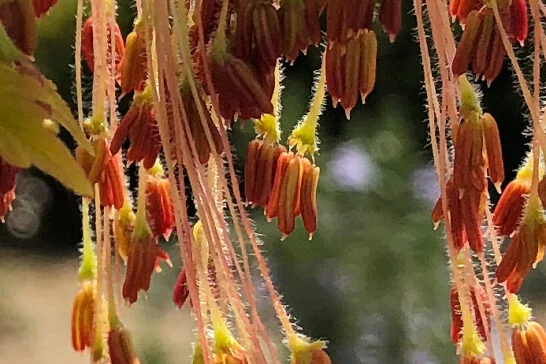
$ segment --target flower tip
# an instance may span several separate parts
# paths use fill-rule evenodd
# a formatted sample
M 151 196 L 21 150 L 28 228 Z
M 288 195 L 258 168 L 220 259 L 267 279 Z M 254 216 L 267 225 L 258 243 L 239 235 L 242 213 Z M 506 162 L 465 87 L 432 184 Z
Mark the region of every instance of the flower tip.
M 309 235 L 308 240 L 311 241 L 312 241 L 314 233 L 309 233 Z
M 495 182 L 494 185 L 495 188 L 498 193 L 501 194 L 502 192 L 502 182 Z
M 352 109 L 345 109 L 345 113 L 347 121 L 348 120 L 350 120 L 350 116 L 351 116 L 350 114 Z
M 389 37 L 389 41 L 391 44 L 395 43 L 396 39 L 396 34 L 390 34 Z

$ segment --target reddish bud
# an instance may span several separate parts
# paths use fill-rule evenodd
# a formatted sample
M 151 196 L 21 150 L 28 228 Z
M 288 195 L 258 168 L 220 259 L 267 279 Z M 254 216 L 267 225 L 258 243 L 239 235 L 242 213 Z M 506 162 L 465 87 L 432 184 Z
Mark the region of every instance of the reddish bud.
M 321 38 L 319 16 L 321 11 L 321 7 L 318 0 L 298 0 L 294 1 L 286 0 L 282 0 L 280 5 L 279 14 L 283 45 L 283 53 L 286 58 L 293 62 L 298 56 L 300 51 L 305 52 L 309 45 L 315 45 L 319 44 Z
M 181 94 L 192 138 L 195 143 L 196 150 L 198 155 L 199 163 L 204 164 L 210 160 L 211 151 L 220 155 L 223 151 L 223 145 L 218 128 L 213 121 L 204 101 L 200 92 L 197 101 L 193 96 L 188 84 L 181 88 Z M 198 103 L 204 112 L 205 122 L 213 142 L 214 146 L 211 147 L 208 141 L 205 129 L 198 108 Z
M 380 8 L 379 19 L 382 25 L 384 30 L 389 36 L 391 42 L 393 42 L 401 29 L 402 2 L 403 0 L 383 0 Z
M 326 49 L 326 75 L 328 90 L 335 106 L 340 101 L 348 115 L 357 102 L 359 93 L 364 103 L 365 98 L 372 90 L 375 84 L 376 70 L 377 44 L 375 33 L 370 30 L 364 30 L 355 37 L 348 41 L 346 45 L 335 43 Z
M 187 278 L 185 269 L 183 268 L 178 276 L 177 281 L 174 287 L 173 294 L 173 301 L 178 308 L 182 307 L 186 301 L 189 295 L 189 291 L 187 283 Z
M 462 191 L 468 189 L 472 189 L 480 192 L 484 191 L 487 185 L 485 178 L 485 160 L 483 156 L 483 143 L 482 124 L 478 121 L 469 120 L 464 121 L 460 124 L 457 132 L 457 136 L 455 144 L 455 158 L 453 172 L 453 179 L 454 187 Z
M 534 220 L 535 213 L 529 211 L 525 216 L 518 230 L 511 240 L 507 250 L 504 255 L 501 262 L 497 268 L 496 273 L 497 281 L 501 283 L 507 280 L 507 291 L 514 293 L 518 292 L 525 277 L 533 268 L 536 262 L 542 260 L 543 256 L 543 250 L 546 243 L 546 224 L 542 215 L 538 215 L 538 220 Z M 542 209 L 538 212 L 542 214 Z
M 528 23 L 527 8 L 527 4 L 525 0 L 512 0 L 511 2 L 510 9 L 512 30 L 511 33 L 515 39 L 522 47 L 528 35 Z
M 242 59 L 253 59 L 257 64 L 257 69 L 274 69 L 277 58 L 282 54 L 282 43 L 281 30 L 277 11 L 271 1 L 260 0 L 262 1 L 251 1 L 244 4 L 238 13 L 237 25 L 235 39 L 235 48 L 237 56 Z
M 512 348 L 517 364 L 527 364 L 542 363 L 546 362 L 546 334 L 543 328 L 539 323 L 532 321 L 526 326 L 528 327 L 514 329 L 512 333 Z
M 327 30 L 329 46 L 334 43 L 346 44 L 352 38 L 357 36 L 363 29 L 371 29 L 375 7 L 376 0 L 350 0 L 344 1 L 328 0 L 327 23 Z M 395 11 L 397 7 L 396 0 L 381 8 L 380 13 L 380 18 L 382 13 L 383 18 L 382 23 L 388 17 L 395 15 L 391 10 Z M 390 21 L 395 19 L 390 19 L 386 23 L 392 25 L 396 24 Z
M 133 162 L 143 161 L 143 164 L 146 169 L 152 168 L 161 150 L 161 142 L 157 122 L 153 108 L 153 101 L 150 94 L 147 91 L 135 94 L 133 103 L 121 121 L 113 136 L 110 148 L 110 152 L 115 155 L 120 149 L 125 138 L 128 137 L 130 141 L 130 147 L 127 153 L 127 157 L 128 161 Z
M 501 235 L 511 235 L 516 229 L 522 216 L 526 200 L 530 190 L 530 181 L 525 178 L 517 178 L 508 184 L 501 196 L 494 211 L 493 218 L 493 223 L 497 228 L 497 232 Z
M 109 331 L 107 341 L 109 350 L 109 354 L 110 358 L 112 364 L 139 364 L 140 362 L 138 358 L 134 349 L 131 336 L 129 331 L 122 327 L 120 328 L 114 328 Z
M 490 327 L 490 307 L 487 295 L 483 288 L 480 284 L 476 284 L 475 286 L 470 288 L 470 296 L 474 313 L 474 322 L 479 334 L 484 341 L 488 339 Z M 459 296 L 455 286 L 452 286 L 450 290 L 450 302 L 452 319 L 451 324 L 451 338 L 453 343 L 456 344 L 461 340 L 463 324 Z M 479 303 L 483 306 L 484 312 L 486 316 L 487 324 L 485 324 L 480 312 Z
M 485 194 L 471 189 L 465 191 L 461 199 L 461 213 L 462 219 L 469 244 L 470 247 L 474 252 L 479 253 L 483 251 L 484 242 L 481 230 L 481 225 L 483 218 L 483 204 L 482 199 Z
M 467 240 L 463 219 L 463 210 L 459 192 L 453 185 L 452 179 L 450 179 L 446 187 L 447 198 L 450 221 L 451 232 L 454 247 L 458 250 L 462 249 Z M 439 198 L 432 212 L 432 221 L 437 226 L 441 220 L 445 218 L 443 211 L 441 198 Z
M 93 345 L 94 330 L 95 308 L 96 285 L 95 282 L 88 281 L 84 281 L 74 300 L 72 312 L 71 328 L 72 336 L 72 344 L 75 351 L 82 352 Z
M 282 234 L 282 240 L 293 231 L 295 227 L 295 218 L 300 214 L 300 204 L 301 190 L 303 171 L 310 162 L 306 159 L 296 156 L 289 161 L 280 186 L 278 205 L 278 227 Z
M 277 217 L 279 212 L 279 204 L 280 194 L 282 182 L 290 161 L 294 158 L 294 154 L 291 152 L 282 152 L 278 159 L 277 164 L 275 170 L 275 175 L 271 195 L 268 204 L 266 208 L 266 217 L 270 222 L 273 217 Z
M 148 182 L 146 186 L 147 217 L 154 236 L 163 236 L 167 241 L 175 225 L 174 207 L 170 195 L 170 184 L 168 179 L 163 177 L 148 176 Z
M 94 58 L 94 44 L 93 37 L 94 29 L 93 18 L 89 17 L 84 23 L 82 31 L 82 54 L 90 70 L 93 72 L 95 63 Z M 116 80 L 121 79 L 121 72 L 122 62 L 125 52 L 125 47 L 121 31 L 117 23 L 114 23 L 114 35 L 115 57 L 115 67 L 116 65 L 115 74 Z M 107 23 L 107 47 L 108 51 L 106 59 L 107 64 L 104 66 L 109 67 L 111 63 L 111 58 L 112 52 L 110 48 L 111 44 L 111 26 Z
M 316 199 L 317 189 L 320 171 L 320 168 L 310 164 L 306 164 L 304 167 L 301 186 L 300 209 L 304 227 L 309 234 L 309 238 L 311 240 L 317 226 L 317 203 Z
M 451 15 L 454 19 L 458 19 L 460 23 L 464 25 L 466 23 L 466 19 L 469 14 L 472 10 L 479 10 L 483 5 L 480 0 L 451 0 L 449 6 L 449 10 Z
M 483 17 L 477 10 L 470 11 L 466 18 L 466 25 L 461 39 L 457 47 L 455 55 L 452 64 L 452 72 L 456 77 L 465 73 L 468 69 L 474 54 L 475 45 L 480 35 Z
M 254 140 L 248 144 L 245 163 L 245 193 L 247 202 L 255 206 L 266 207 L 270 199 L 274 181 L 276 165 L 281 153 L 286 152 L 285 147 L 261 140 Z
M 33 0 L 33 5 L 35 14 L 37 18 L 39 18 L 43 15 L 52 7 L 57 4 L 57 0 Z
M 0 24 L 3 25 L 8 35 L 17 47 L 23 52 L 28 55 L 32 55 L 36 46 L 36 16 L 34 12 L 33 4 L 31 0 L 12 0 L 10 1 L 5 1 L 0 3 Z
M 269 114 L 273 113 L 273 108 L 270 99 L 258 81 L 252 69 L 242 60 L 228 53 L 220 55 L 213 54 L 210 60 L 212 78 L 215 90 L 218 95 L 219 104 L 222 117 L 227 120 L 235 119 L 238 115 L 243 119 L 258 118 L 263 114 Z
M 146 43 L 142 29 L 136 25 L 134 30 L 128 34 L 125 43 L 125 54 L 123 58 L 121 69 L 121 79 L 120 83 L 123 94 L 126 94 L 134 90 L 141 91 L 144 89 L 147 76 L 147 66 Z
M 119 209 L 123 206 L 124 202 L 123 180 L 119 164 L 116 159 L 113 158 L 105 139 L 101 138 L 94 141 L 94 147 L 95 155 L 91 156 L 86 150 L 79 146 L 76 150 L 76 158 L 79 163 L 87 174 L 89 181 L 93 184 L 98 183 L 99 187 L 101 202 L 101 206 L 114 206 L 114 208 Z
M 489 113 L 485 113 L 481 121 L 483 125 L 483 138 L 485 142 L 485 147 L 487 159 L 487 168 L 490 179 L 500 193 L 500 187 L 504 179 L 504 168 L 502 155 L 502 151 L 499 132 L 497 124 L 494 118 Z
M 489 84 L 497 77 L 501 70 L 506 53 L 499 30 L 496 23 L 492 9 L 485 6 L 478 11 L 474 10 L 470 11 L 466 19 L 466 25 L 460 42 L 457 48 L 452 67 L 453 72 L 455 76 L 459 76 L 465 73 L 469 69 L 470 65 L 477 78 L 483 77 L 487 80 Z M 520 39 L 527 36 L 526 31 L 527 26 L 523 24 L 523 17 L 517 12 L 522 10 L 517 7 L 513 9 L 515 11 L 514 16 L 519 19 L 515 25 L 512 22 L 512 7 L 499 8 L 501 18 L 511 40 Z
M 143 232 L 141 227 L 135 227 L 130 243 L 127 262 L 127 269 L 122 292 L 123 297 L 131 304 L 137 301 L 139 291 L 146 291 L 150 288 L 151 277 L 160 259 L 165 259 L 169 264 L 168 257 L 164 251 L 157 246 L 157 239 L 151 233 L 151 231 Z

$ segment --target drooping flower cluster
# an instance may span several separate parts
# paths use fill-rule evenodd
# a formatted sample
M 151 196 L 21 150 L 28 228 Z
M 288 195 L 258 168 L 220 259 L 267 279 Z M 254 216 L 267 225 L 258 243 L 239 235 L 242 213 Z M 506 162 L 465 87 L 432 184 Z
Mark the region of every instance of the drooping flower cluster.
M 283 239 L 293 232 L 298 215 L 311 238 L 317 229 L 317 192 L 320 170 L 313 160 L 318 150 L 317 125 L 328 91 L 334 105 L 341 104 L 348 119 L 352 109 L 374 89 L 379 41 L 372 27 L 376 15 L 392 43 L 401 30 L 402 0 L 382 0 L 377 12 L 376 0 L 249 0 L 216 0 L 159 2 L 147 0 L 137 2 L 137 18 L 125 39 L 116 21 L 116 1 L 90 0 L 90 16 L 85 21 L 79 14 L 75 67 L 79 126 L 55 89 L 32 65 L 37 18 L 44 16 L 56 0 L 0 0 L 0 94 L 3 103 L 0 142 L 0 219 L 10 212 L 17 172 L 32 165 L 55 177 L 82 196 L 83 241 L 79 285 L 72 310 L 72 344 L 77 352 L 89 350 L 93 362 L 139 363 L 130 335 L 119 319 L 116 292 L 132 305 L 142 291 L 147 292 L 161 260 L 171 261 L 159 243 L 175 234 L 180 246 L 183 265 L 173 291 L 173 302 L 180 308 L 188 299 L 198 328 L 193 363 L 252 363 L 281 362 L 256 307 L 252 267 L 257 266 L 283 329 L 293 364 L 330 364 L 324 341 L 312 342 L 296 331 L 276 292 L 239 190 L 227 131 L 240 119 L 252 119 L 257 136 L 246 148 L 244 197 L 248 205 L 262 207 L 268 220 L 275 218 Z M 460 363 L 546 362 L 546 333 L 514 295 L 536 263 L 542 260 L 546 236 L 546 182 L 541 154 L 546 148 L 540 105 L 540 57 L 545 51 L 538 3 L 530 3 L 534 32 L 533 96 L 511 46 L 517 42 L 523 45 L 528 35 L 527 0 L 450 0 L 448 10 L 441 0 L 413 1 L 428 99 L 431 142 L 442 193 L 432 213 L 434 223 L 445 222 L 452 279 L 449 303 L 452 311 L 451 337 L 460 355 Z M 500 194 L 505 177 L 499 128 L 493 116 L 482 111 L 476 92 L 467 80 L 467 70 L 491 83 L 500 73 L 506 56 L 510 58 L 533 122 L 533 142 L 528 160 L 504 191 L 491 217 L 489 209 L 489 180 Z M 326 45 L 309 110 L 282 144 L 280 123 L 281 57 L 291 63 L 322 41 L 321 14 L 326 14 Z M 500 286 L 507 292 L 512 341 L 508 340 L 498 300 L 494 293 Z M 92 106 L 84 115 L 81 83 L 81 72 L 93 73 Z M 78 143 L 74 158 L 57 137 L 60 125 L 67 129 Z M 112 257 L 121 257 L 127 266 L 122 286 L 114 285 Z M 130 163 L 139 167 L 136 204 L 126 181 Z M 129 110 L 118 120 L 118 98 L 133 93 Z M 498 266 L 492 281 L 485 253 L 491 245 Z M 465 29 L 456 46 L 449 15 Z M 492 335 L 498 335 L 503 358 L 495 358 Z M 498 237 L 509 238 L 507 250 L 501 256 Z M 192 200 L 197 217 L 188 216 L 186 202 Z M 438 62 L 431 65 L 430 45 Z M 427 22 L 423 17 L 423 3 L 427 8 Z
M 483 114 L 478 102 L 475 92 L 464 76 L 459 78 L 461 97 L 461 104 L 459 110 L 459 114 L 462 120 L 458 127 L 454 148 L 455 153 L 452 176 L 446 185 L 447 199 L 451 231 L 454 247 L 459 250 L 468 242 L 472 250 L 479 254 L 483 249 L 484 243 L 481 228 L 485 213 L 487 194 L 487 176 L 494 186 L 499 190 L 504 178 L 504 169 L 498 127 L 493 117 L 487 113 Z M 445 218 L 441 198 L 434 208 L 432 217 L 435 224 Z
M 479 0 L 450 0 L 450 13 L 465 28 L 452 64 L 453 73 L 456 77 L 463 74 L 468 70 L 472 70 L 478 79 L 482 77 L 490 84 L 498 75 L 501 71 L 506 53 L 492 7 L 494 3 L 483 2 Z M 501 17 L 503 25 L 506 29 L 512 43 L 518 42 L 521 46 L 526 39 L 528 32 L 527 5 L 525 0 L 514 0 L 512 1 L 501 1 L 495 2 Z

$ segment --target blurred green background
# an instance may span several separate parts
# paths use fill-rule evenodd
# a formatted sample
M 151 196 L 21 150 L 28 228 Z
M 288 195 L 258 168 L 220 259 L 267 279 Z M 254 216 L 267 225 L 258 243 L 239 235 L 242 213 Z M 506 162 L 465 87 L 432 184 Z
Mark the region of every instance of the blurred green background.
M 378 27 L 379 46 L 377 84 L 365 105 L 358 105 L 347 122 L 342 109 L 333 109 L 329 100 L 320 125 L 321 150 L 315 162 L 321 167 L 318 201 L 320 227 L 310 242 L 299 221 L 295 233 L 282 243 L 275 223 L 268 224 L 258 210 L 250 211 L 264 242 L 263 247 L 276 283 L 291 313 L 308 336 L 330 340 L 329 351 L 334 363 L 455 363 L 455 350 L 449 339 L 450 315 L 448 301 L 449 277 L 441 230 L 433 231 L 429 212 L 439 194 L 428 145 L 419 50 L 413 38 L 414 18 L 410 14 L 409 2 L 404 2 L 403 31 L 392 45 Z M 73 296 L 77 290 L 78 247 L 81 240 L 78 199 L 50 178 L 31 170 L 20 177 L 14 211 L 0 228 L 1 242 L 0 289 L 4 296 L 0 303 L 0 363 L 84 363 L 88 358 L 73 353 L 70 342 L 70 315 Z M 171 302 L 171 291 L 181 264 L 175 260 L 175 267 L 155 276 L 147 299 L 122 312 L 124 321 L 134 334 L 142 363 L 188 363 L 190 357 L 193 323 L 186 308 L 178 312 Z M 73 50 L 76 1 L 60 0 L 58 5 L 40 21 L 36 58 L 38 67 L 58 85 L 59 91 L 73 106 Z M 521 100 L 513 93 L 510 71 L 505 69 L 484 96 L 484 105 L 499 121 L 509 181 L 523 154 L 525 142 Z M 282 129 L 285 138 L 307 109 L 314 71 L 320 67 L 320 49 L 313 48 L 293 66 L 285 65 L 286 79 L 283 97 Z M 231 134 L 240 172 L 246 145 L 254 136 L 249 123 L 244 127 L 236 124 Z M 526 283 L 523 294 L 537 302 L 545 296 L 539 288 L 543 273 L 535 272 Z M 134 9 L 124 0 L 120 4 L 119 23 L 125 35 L 130 31 Z M 258 285 L 262 305 L 267 314 L 267 293 Z M 173 245 L 165 244 L 172 257 L 178 256 Z

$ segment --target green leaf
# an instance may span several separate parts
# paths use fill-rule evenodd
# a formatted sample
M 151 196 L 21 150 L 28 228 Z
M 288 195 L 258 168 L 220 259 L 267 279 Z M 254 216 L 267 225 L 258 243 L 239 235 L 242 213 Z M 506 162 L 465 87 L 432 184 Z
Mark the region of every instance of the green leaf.
M 25 168 L 33 165 L 56 178 L 63 184 L 77 193 L 89 196 L 93 196 L 93 189 L 83 170 L 73 157 L 70 151 L 51 128 L 45 127 L 43 123 L 45 119 L 52 119 L 65 127 L 77 141 L 88 150 L 94 150 L 76 121 L 72 118 L 69 108 L 58 94 L 52 82 L 46 79 L 29 63 L 10 64 L 0 61 L 0 131 L 0 155 L 10 163 L 19 167 Z M 0 49 L 2 40 L 0 33 Z

